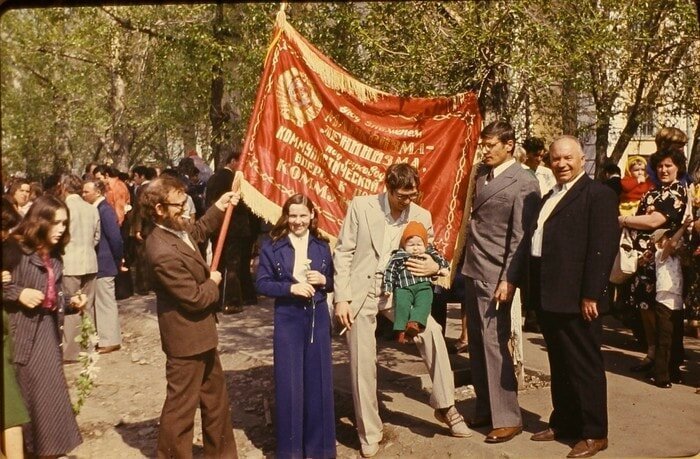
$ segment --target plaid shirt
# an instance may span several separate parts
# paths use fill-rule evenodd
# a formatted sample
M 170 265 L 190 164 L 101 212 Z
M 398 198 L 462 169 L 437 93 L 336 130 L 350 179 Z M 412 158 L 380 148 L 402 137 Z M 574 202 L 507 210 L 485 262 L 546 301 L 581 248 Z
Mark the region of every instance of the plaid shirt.
M 422 282 L 430 282 L 432 277 L 426 276 L 415 276 L 406 268 L 405 263 L 411 256 L 408 252 L 400 248 L 392 252 L 392 255 L 385 269 L 382 284 L 382 292 L 390 292 L 397 288 L 404 288 Z M 428 245 L 425 253 L 431 256 L 435 262 L 437 262 L 440 268 L 449 268 L 449 263 L 432 245 Z

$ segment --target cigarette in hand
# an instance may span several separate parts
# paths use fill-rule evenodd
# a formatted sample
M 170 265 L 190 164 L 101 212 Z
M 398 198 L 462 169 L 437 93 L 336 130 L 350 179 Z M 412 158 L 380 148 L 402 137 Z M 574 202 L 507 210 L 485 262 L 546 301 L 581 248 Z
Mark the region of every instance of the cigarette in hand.
M 500 302 L 501 301 L 497 300 L 495 306 L 496 311 L 498 311 L 499 310 Z
M 340 331 L 339 336 L 341 336 L 347 331 L 347 327 L 345 327 Z

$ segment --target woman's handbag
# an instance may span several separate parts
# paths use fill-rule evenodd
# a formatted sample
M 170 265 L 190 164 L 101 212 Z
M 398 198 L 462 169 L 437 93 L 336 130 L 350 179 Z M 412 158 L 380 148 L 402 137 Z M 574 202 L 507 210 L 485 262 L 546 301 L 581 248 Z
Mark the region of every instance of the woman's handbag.
M 627 228 L 623 228 L 618 251 L 611 271 L 609 281 L 614 284 L 623 284 L 633 276 L 637 269 L 638 253 L 633 247 L 630 232 Z

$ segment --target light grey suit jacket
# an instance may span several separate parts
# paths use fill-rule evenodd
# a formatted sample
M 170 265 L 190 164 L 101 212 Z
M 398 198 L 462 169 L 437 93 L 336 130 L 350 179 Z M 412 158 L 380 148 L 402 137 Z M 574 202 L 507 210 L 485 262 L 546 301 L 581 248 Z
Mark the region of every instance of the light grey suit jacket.
M 520 285 L 527 257 L 526 244 L 521 243 L 537 211 L 540 200 L 539 182 L 531 171 L 525 169 L 517 160 L 489 183 L 484 184 L 491 168 L 481 165 L 476 176 L 476 188 L 467 237 L 465 258 L 462 269 L 462 273 L 474 279 L 496 284 L 503 280 L 515 285 Z
M 386 200 L 384 193 L 378 195 L 362 196 L 356 197 L 352 200 L 340 231 L 334 254 L 334 265 L 335 269 L 334 284 L 334 302 L 349 301 L 354 315 L 358 312 L 371 290 L 375 285 L 375 275 L 378 271 L 383 271 L 384 267 L 377 266 L 382 254 L 386 214 L 384 208 Z M 411 203 L 408 210 L 407 222 L 414 220 L 423 224 L 428 231 L 429 243 L 433 240 L 432 218 L 429 212 L 415 203 Z
M 65 202 L 69 210 L 69 221 L 70 241 L 66 246 L 63 258 L 64 268 L 64 275 L 71 276 L 79 276 L 96 273 L 98 269 L 96 247 L 100 239 L 100 220 L 99 213 L 96 207 L 86 202 L 76 194 L 70 194 L 66 197 Z

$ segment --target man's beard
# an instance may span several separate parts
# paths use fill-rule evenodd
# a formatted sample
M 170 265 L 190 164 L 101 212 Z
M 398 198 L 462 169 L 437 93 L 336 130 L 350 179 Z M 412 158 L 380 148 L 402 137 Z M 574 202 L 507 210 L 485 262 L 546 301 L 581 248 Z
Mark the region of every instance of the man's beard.
M 163 217 L 161 224 L 166 227 L 176 231 L 182 231 L 188 229 L 188 223 L 181 217 L 173 217 L 169 215 Z

